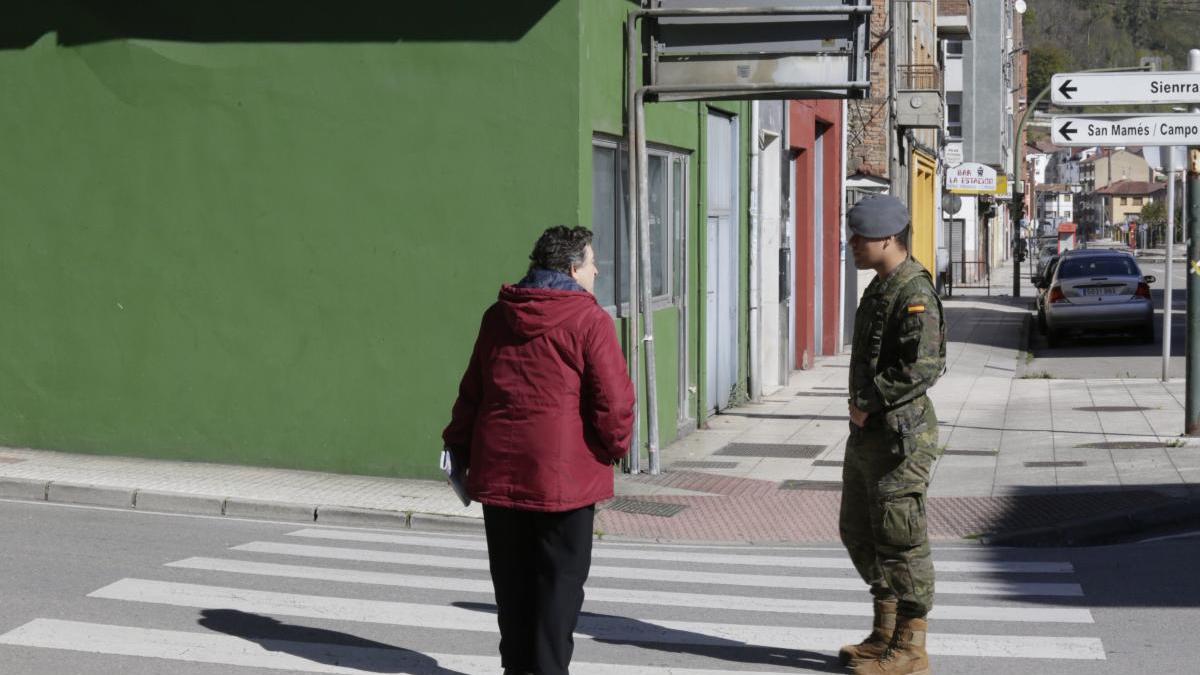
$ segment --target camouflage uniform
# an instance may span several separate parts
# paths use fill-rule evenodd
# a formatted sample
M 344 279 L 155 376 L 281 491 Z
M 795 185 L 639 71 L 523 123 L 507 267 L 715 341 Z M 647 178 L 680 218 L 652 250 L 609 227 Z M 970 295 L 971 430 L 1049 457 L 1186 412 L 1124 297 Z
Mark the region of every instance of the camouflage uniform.
M 898 598 L 898 615 L 923 618 L 933 605 L 934 575 L 926 529 L 926 492 L 933 463 L 939 455 L 937 417 L 926 392 L 943 372 L 945 359 L 945 329 L 941 304 L 927 271 L 910 257 L 886 278 L 876 277 L 865 291 L 857 311 L 850 370 L 850 402 L 869 415 L 863 429 L 851 424 L 843 471 L 843 488 L 839 526 L 841 537 L 856 568 L 877 599 Z

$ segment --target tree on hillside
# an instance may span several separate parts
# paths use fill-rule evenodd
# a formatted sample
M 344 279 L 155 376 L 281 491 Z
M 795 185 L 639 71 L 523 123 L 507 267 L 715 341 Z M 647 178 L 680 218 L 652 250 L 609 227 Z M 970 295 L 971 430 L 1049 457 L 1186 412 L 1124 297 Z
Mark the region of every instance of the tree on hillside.
M 1071 71 L 1072 67 L 1072 59 L 1070 54 L 1061 47 L 1050 44 L 1046 44 L 1033 47 L 1030 51 L 1030 58 L 1028 72 L 1028 92 L 1031 99 L 1049 85 L 1051 78 L 1055 73 Z

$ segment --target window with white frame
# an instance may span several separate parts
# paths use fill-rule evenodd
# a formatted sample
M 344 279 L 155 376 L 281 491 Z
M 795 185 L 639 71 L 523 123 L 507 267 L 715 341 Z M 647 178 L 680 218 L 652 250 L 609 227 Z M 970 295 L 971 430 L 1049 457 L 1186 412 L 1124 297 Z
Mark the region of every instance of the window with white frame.
M 946 92 L 946 116 L 947 126 L 946 130 L 947 136 L 953 139 L 961 139 L 963 134 L 962 111 L 962 92 Z
M 602 306 L 612 309 L 628 303 L 629 229 L 627 221 L 628 203 L 626 192 L 628 170 L 624 147 L 608 139 L 596 139 L 593 144 L 593 198 L 592 211 L 593 247 L 599 272 L 595 285 L 595 295 Z M 687 205 L 686 199 L 688 154 L 658 148 L 648 149 L 648 218 L 650 241 L 652 302 L 659 305 L 675 303 L 683 291 L 683 242 L 686 231 Z

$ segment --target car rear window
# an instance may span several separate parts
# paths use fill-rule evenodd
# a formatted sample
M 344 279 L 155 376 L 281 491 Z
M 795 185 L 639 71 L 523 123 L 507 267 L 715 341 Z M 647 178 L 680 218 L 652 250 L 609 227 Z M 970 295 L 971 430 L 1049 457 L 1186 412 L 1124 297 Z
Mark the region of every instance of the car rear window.
M 1091 256 L 1084 258 L 1065 259 L 1061 262 L 1058 274 L 1059 278 L 1070 278 L 1104 276 L 1138 276 L 1139 272 L 1134 262 L 1130 259 L 1123 256 Z

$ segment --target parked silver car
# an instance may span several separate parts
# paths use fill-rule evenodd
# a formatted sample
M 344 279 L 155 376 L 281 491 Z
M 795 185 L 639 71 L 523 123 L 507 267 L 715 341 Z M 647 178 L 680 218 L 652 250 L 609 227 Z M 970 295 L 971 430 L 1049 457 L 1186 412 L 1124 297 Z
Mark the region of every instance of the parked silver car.
M 1048 343 L 1054 347 L 1068 334 L 1101 331 L 1133 332 L 1144 342 L 1154 342 L 1153 307 L 1149 285 L 1155 282 L 1155 277 L 1143 276 L 1133 256 L 1124 252 L 1109 250 L 1075 250 L 1065 252 L 1054 267 L 1041 306 L 1040 321 L 1044 327 Z

